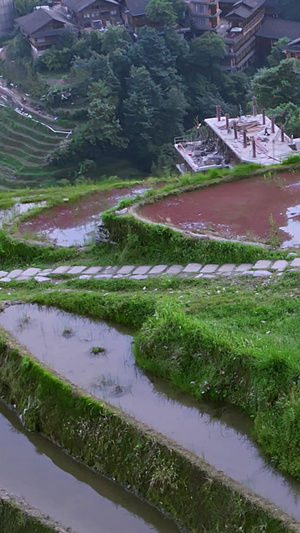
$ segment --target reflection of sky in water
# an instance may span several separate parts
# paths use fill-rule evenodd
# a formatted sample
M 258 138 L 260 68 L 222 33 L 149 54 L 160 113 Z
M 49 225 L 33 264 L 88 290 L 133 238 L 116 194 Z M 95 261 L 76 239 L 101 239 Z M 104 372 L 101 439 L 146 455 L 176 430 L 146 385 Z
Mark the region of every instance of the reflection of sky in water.
M 41 360 L 71 381 L 75 383 L 100 399 L 105 399 L 161 433 L 172 438 L 186 448 L 203 457 L 217 468 L 261 495 L 270 499 L 285 510 L 300 519 L 300 483 L 289 480 L 272 468 L 261 454 L 258 448 L 248 436 L 248 419 L 232 408 L 217 408 L 171 392 L 167 385 L 159 380 L 152 380 L 136 365 L 132 350 L 132 337 L 128 334 L 111 327 L 104 322 L 84 318 L 52 308 L 40 307 L 34 304 L 25 304 L 7 307 L 0 315 L 0 323 L 13 334 Z M 97 356 L 90 354 L 93 346 L 103 347 L 105 351 Z M 66 337 L 63 332 L 67 327 L 72 333 Z M 30 317 L 29 321 L 23 321 L 26 316 Z
M 15 413 L 11 413 L 7 408 L 0 403 L 0 458 L 1 484 L 8 492 L 23 498 L 42 512 L 70 527 L 77 533 L 120 533 L 131 533 L 135 531 L 139 533 L 178 533 L 178 528 L 151 506 L 135 497 L 120 486 L 108 480 L 77 462 L 52 443 L 38 434 L 25 432 Z M 14 529 L 12 525 L 12 530 L 5 528 L 8 533 Z M 33 528 L 26 531 L 37 531 Z M 64 527 L 62 531 L 70 531 Z
M 24 214 L 25 213 L 31 209 L 37 207 L 41 207 L 45 205 L 46 203 L 44 200 L 43 202 L 29 203 L 16 203 L 12 208 L 3 210 L 0 210 L 0 227 L 2 227 L 3 223 L 5 223 L 9 221 L 14 217 L 20 214 Z
M 103 204 L 99 203 L 99 212 L 93 215 L 89 215 L 88 219 L 84 223 L 80 224 L 78 220 L 78 225 L 68 228 L 52 227 L 49 229 L 37 232 L 37 236 L 45 236 L 49 240 L 60 246 L 79 246 L 87 244 L 93 239 L 97 229 L 97 226 L 102 223 L 101 217 L 103 210 Z M 113 200 L 113 205 L 117 205 L 122 199 L 131 198 L 137 195 L 142 195 L 146 192 L 147 188 L 135 187 L 130 193 L 124 194 L 121 193 L 108 198 L 108 202 Z M 108 209 L 111 205 L 104 207 L 104 209 Z M 59 220 L 52 222 L 59 224 Z M 72 207 L 70 203 L 70 210 Z
M 295 246 L 299 246 L 300 242 L 300 220 L 295 217 L 300 217 L 300 204 L 292 207 L 287 208 L 286 212 L 287 220 L 287 224 L 279 228 L 285 233 L 288 234 L 288 239 L 284 240 L 281 246 L 283 248 L 287 248 Z

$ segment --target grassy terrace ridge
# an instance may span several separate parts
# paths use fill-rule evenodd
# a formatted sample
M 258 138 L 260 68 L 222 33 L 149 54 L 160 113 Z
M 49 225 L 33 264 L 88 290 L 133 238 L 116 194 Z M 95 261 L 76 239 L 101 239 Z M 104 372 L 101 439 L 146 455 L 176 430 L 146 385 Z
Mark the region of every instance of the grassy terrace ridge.
M 226 401 L 242 408 L 253 419 L 253 435 L 272 463 L 285 473 L 300 479 L 299 445 L 300 441 L 300 363 L 299 347 L 300 273 L 284 273 L 281 277 L 241 279 L 192 279 L 169 278 L 138 281 L 126 279 L 91 280 L 69 279 L 55 287 L 49 283 L 39 284 L 35 281 L 2 283 L 0 293 L 0 300 L 20 300 L 54 306 L 86 316 L 125 323 L 138 330 L 135 342 L 135 358 L 144 369 L 162 377 L 196 398 Z M 9 402 L 15 402 L 21 411 L 27 406 L 28 390 L 37 395 L 35 407 L 29 410 L 26 422 L 29 428 L 42 431 L 93 466 L 137 490 L 156 504 L 160 502 L 165 509 L 182 521 L 189 513 L 189 531 L 222 532 L 231 519 L 235 526 L 227 531 L 255 532 L 261 530 L 273 533 L 297 529 L 282 529 L 282 525 L 251 510 L 238 491 L 229 497 L 222 484 L 208 490 L 206 480 L 203 484 L 195 471 L 191 472 L 181 460 L 167 458 L 167 471 L 158 460 L 153 492 L 138 479 L 139 486 L 124 472 L 123 465 L 129 470 L 128 450 L 136 449 L 136 436 L 132 436 L 130 422 L 122 434 L 112 432 L 120 429 L 118 416 L 103 404 L 79 395 L 28 359 L 23 363 L 15 352 L 10 351 L 7 360 L 6 344 L 2 341 L 1 392 Z M 32 244 L 9 235 L 8 231 L 16 235 L 19 222 L 32 214 L 20 216 L 7 228 L 0 231 L 0 253 L 1 269 L 11 269 L 20 266 L 51 266 L 69 262 L 82 265 L 104 265 L 176 263 L 233 263 L 254 262 L 259 259 L 280 259 L 286 257 L 286 252 L 238 243 L 192 239 L 164 226 L 145 223 L 127 215 L 119 216 L 111 209 L 104 214 L 104 222 L 110 230 L 114 245 L 91 246 L 84 250 Z M 112 182 L 116 178 L 101 184 L 94 183 L 35 190 L 0 191 L 0 207 L 11 207 L 18 197 L 24 201 L 47 201 L 47 206 L 61 204 L 64 197 L 71 201 L 94 192 L 141 182 Z M 166 184 L 158 190 L 148 191 L 142 201 L 153 201 L 167 194 L 179 193 L 187 188 L 212 185 L 233 178 L 226 173 L 163 178 Z M 96 434 L 94 414 L 99 424 L 99 408 L 103 419 L 109 421 L 102 434 L 109 439 L 116 439 L 122 450 L 113 449 L 111 462 L 104 455 L 95 466 L 92 451 L 100 453 L 94 440 Z M 57 415 L 65 406 L 68 423 L 73 424 L 82 412 L 92 433 L 85 433 L 91 448 L 78 438 L 77 425 L 69 441 Z M 145 447 L 134 452 L 137 465 L 149 464 L 146 452 L 150 445 L 144 439 Z M 198 530 L 200 500 L 207 528 Z M 198 500 L 189 501 L 187 495 L 199 485 Z M 137 200 L 123 200 L 118 208 L 129 206 Z M 247 169 L 237 170 L 233 179 L 240 179 Z M 292 160 L 291 170 L 299 168 L 299 163 Z M 155 448 L 165 458 L 165 449 Z M 287 168 L 275 166 L 274 173 Z M 109 425 L 113 417 L 118 420 L 114 426 Z M 253 175 L 263 171 L 252 167 Z M 166 472 L 166 477 L 159 477 L 158 471 Z
M 86 395 L 79 389 L 63 381 L 36 361 L 30 354 L 19 346 L 3 331 L 0 343 L 0 391 L 7 401 L 15 403 L 21 412 L 26 406 L 25 423 L 29 429 L 40 431 L 61 445 L 74 456 L 80 458 L 89 466 L 115 479 L 173 515 L 190 533 L 224 531 L 254 533 L 260 530 L 269 533 L 300 532 L 299 524 L 267 502 L 257 497 L 176 444 L 139 423 L 129 416 L 106 403 Z M 28 405 L 28 394 L 31 400 Z
M 136 357 L 142 367 L 172 382 L 181 389 L 198 398 L 224 400 L 242 407 L 253 419 L 255 437 L 274 464 L 278 465 L 282 471 L 300 479 L 299 443 L 300 435 L 300 393 L 299 350 L 300 334 L 297 325 L 300 308 L 299 273 L 288 273 L 279 278 L 244 280 L 239 278 L 229 281 L 221 280 L 151 279 L 140 282 L 132 280 L 71 280 L 61 286 L 73 290 L 69 292 L 51 290 L 48 294 L 39 289 L 25 298 L 38 303 L 57 306 L 65 310 L 95 317 L 123 322 L 140 330 L 136 342 Z
M 286 257 L 288 252 L 240 242 L 226 241 L 219 241 L 207 239 L 194 239 L 171 228 L 157 224 L 149 224 L 127 215 L 120 217 L 115 215 L 115 209 L 104 212 L 102 219 L 110 231 L 112 239 L 116 244 L 112 245 L 92 246 L 87 250 L 77 253 L 74 247 L 61 253 L 61 259 L 57 259 L 55 253 L 52 258 L 52 262 L 80 257 L 80 264 L 98 264 L 107 265 L 138 264 L 181 263 L 186 264 L 190 262 L 213 263 L 233 263 L 254 262 L 259 259 L 281 259 Z M 255 165 L 254 171 L 252 165 L 242 165 L 234 170 L 234 174 L 228 174 L 228 170 L 217 170 L 218 178 L 213 171 L 206 174 L 185 175 L 180 177 L 168 176 L 150 181 L 153 185 L 162 180 L 165 184 L 159 189 L 151 189 L 140 199 L 141 203 L 154 201 L 169 194 L 177 194 L 195 187 L 212 186 L 223 181 L 240 179 L 251 170 L 253 175 L 261 174 L 262 170 Z M 16 252 L 14 256 L 18 265 L 24 265 L 25 249 L 27 245 L 27 264 L 33 263 L 38 266 L 51 264 L 49 252 L 54 246 L 42 249 L 38 241 L 34 244 L 34 235 L 30 236 L 30 243 L 18 236 L 18 224 L 32 215 L 28 213 L 19 217 L 9 229 L 10 234 L 14 237 L 13 241 L 5 236 L 1 237 L 3 253 L 3 259 L 8 268 L 14 263 L 10 259 L 11 247 Z M 139 183 L 144 185 L 145 181 L 124 182 L 113 183 L 114 178 L 102 183 L 83 186 L 75 186 L 64 188 L 50 188 L 39 197 L 47 200 L 49 205 L 55 205 L 63 202 L 63 198 L 67 197 L 71 201 L 90 192 L 109 190 L 109 188 L 122 187 Z M 277 166 L 268 171 L 268 177 L 271 172 L 277 173 L 288 168 L 291 172 L 299 170 L 299 163 L 290 165 Z M 14 193 L 3 191 L 0 196 L 0 202 L 6 199 L 12 199 L 13 194 L 18 195 L 18 190 Z M 21 239 L 24 253 L 18 260 L 16 248 L 19 237 Z M 121 201 L 118 208 L 131 206 L 137 199 L 127 199 Z
M 8 532 L 13 533 L 72 533 L 72 531 L 69 527 L 67 530 L 41 513 L 37 510 L 32 508 L 20 498 L 7 494 L 5 490 L 0 489 L 0 531 L 4 533 Z
M 232 169 L 212 169 L 206 173 L 186 174 L 178 178 L 177 182 L 167 183 L 164 187 L 147 191 L 141 200 L 129 199 L 122 200 L 117 209 L 130 208 L 128 214 L 121 217 L 115 214 L 115 208 L 103 213 L 102 220 L 110 231 L 112 238 L 122 249 L 121 258 L 126 257 L 128 262 L 133 262 L 135 257 L 143 255 L 145 262 L 161 262 L 174 263 L 178 262 L 227 263 L 243 263 L 252 262 L 258 259 L 280 259 L 286 257 L 288 252 L 256 245 L 226 240 L 199 239 L 186 236 L 185 232 L 163 225 L 150 223 L 139 219 L 134 216 L 137 207 L 158 201 L 167 196 L 205 187 L 215 186 L 221 183 L 243 179 L 266 174 L 270 180 L 281 172 L 288 170 L 292 172 L 298 171 L 300 167 L 299 156 L 294 156 L 285 161 L 282 165 L 276 165 L 267 168 L 252 164 L 236 166 Z
M 54 133 L 41 124 L 19 114 L 7 107 L 0 107 L 1 130 L 0 139 L 0 171 L 5 175 L 0 177 L 0 184 L 15 187 L 22 182 L 22 177 L 29 186 L 34 186 L 39 182 L 53 179 L 57 170 L 53 168 L 45 166 L 45 158 L 48 153 L 55 148 L 60 141 L 64 139 L 64 135 Z M 55 129 L 56 125 L 51 123 L 51 127 Z M 44 119 L 38 118 L 42 122 Z

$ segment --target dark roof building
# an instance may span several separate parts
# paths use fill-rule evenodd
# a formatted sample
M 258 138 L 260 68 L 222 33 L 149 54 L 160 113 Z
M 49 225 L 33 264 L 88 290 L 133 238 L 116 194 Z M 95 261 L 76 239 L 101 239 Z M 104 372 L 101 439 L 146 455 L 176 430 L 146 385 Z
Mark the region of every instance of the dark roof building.
M 300 22 L 290 21 L 277 18 L 265 18 L 264 22 L 259 30 L 256 35 L 257 39 L 257 44 L 258 48 L 263 56 L 265 57 L 270 54 L 273 45 L 280 39 L 284 37 L 288 38 L 292 41 L 300 37 Z
M 145 16 L 146 14 L 146 8 L 149 2 L 149 0 L 126 0 L 126 6 L 131 15 L 135 17 L 140 16 Z
M 46 9 L 43 7 L 38 9 L 27 15 L 15 19 L 15 22 L 19 25 L 22 32 L 27 35 L 31 35 L 40 30 L 46 26 L 53 21 L 60 23 L 66 24 L 69 22 L 66 16 L 59 12 L 50 9 Z
M 186 0 L 188 11 L 189 16 L 191 20 L 191 25 L 193 34 L 198 35 L 206 31 L 214 31 L 218 28 L 220 21 L 220 16 L 221 12 L 219 4 L 219 0 Z
M 137 28 L 146 25 L 150 25 L 150 23 L 146 17 L 146 10 L 149 0 L 122 0 L 122 9 L 121 13 L 122 19 L 126 27 L 135 32 Z
M 283 49 L 283 53 L 285 53 L 287 58 L 294 58 L 300 60 L 300 37 L 296 39 L 285 45 Z
M 278 17 L 280 14 L 280 0 L 265 0 L 265 5 L 264 3 L 265 11 L 265 15 L 268 17 Z
M 120 15 L 120 4 L 115 0 L 64 0 L 64 4 L 67 8 L 69 13 L 72 17 L 72 21 L 82 28 L 89 28 L 98 29 L 105 28 L 107 24 L 116 24 L 122 21 Z
M 218 32 L 224 39 L 227 50 L 227 55 L 223 62 L 223 67 L 227 70 L 232 73 L 240 71 L 253 61 L 256 44 L 256 39 L 255 35 L 261 26 L 264 18 L 264 0 L 238 0 L 233 4 L 232 8 L 220 22 L 220 26 Z
M 67 26 L 71 26 L 69 20 L 62 12 L 57 9 L 47 9 L 42 7 L 29 14 L 15 19 L 15 21 L 19 26 L 22 33 L 27 36 L 33 48 L 33 52 L 35 55 L 41 53 L 55 44 L 57 37 L 64 31 Z
M 283 37 L 288 37 L 293 40 L 300 36 L 300 22 L 290 21 L 277 18 L 265 18 L 265 19 L 261 27 L 257 33 L 257 37 L 264 39 L 270 39 L 276 41 Z

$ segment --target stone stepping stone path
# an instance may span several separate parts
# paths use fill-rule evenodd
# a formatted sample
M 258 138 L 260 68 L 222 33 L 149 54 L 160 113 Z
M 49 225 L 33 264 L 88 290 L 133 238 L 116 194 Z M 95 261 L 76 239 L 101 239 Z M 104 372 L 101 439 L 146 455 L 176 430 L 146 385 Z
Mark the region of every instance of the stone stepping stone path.
M 293 271 L 300 270 L 300 256 L 289 260 L 279 260 L 275 261 L 267 260 L 259 260 L 254 264 L 247 263 L 239 264 L 210 264 L 190 263 L 187 265 L 148 265 L 136 266 L 132 265 L 118 266 L 80 266 L 64 265 L 57 267 L 44 269 L 31 267 L 23 269 L 15 269 L 9 272 L 0 270 L 0 283 L 4 283 L 12 281 L 25 281 L 33 279 L 39 282 L 53 281 L 57 282 L 61 274 L 65 280 L 66 276 L 75 277 L 79 279 L 94 279 L 127 278 L 137 280 L 143 280 L 151 277 L 172 276 L 196 278 L 210 278 L 234 276 L 242 276 L 267 277 L 276 274 L 281 276 L 284 270 Z M 50 277 L 56 274 L 55 278 Z

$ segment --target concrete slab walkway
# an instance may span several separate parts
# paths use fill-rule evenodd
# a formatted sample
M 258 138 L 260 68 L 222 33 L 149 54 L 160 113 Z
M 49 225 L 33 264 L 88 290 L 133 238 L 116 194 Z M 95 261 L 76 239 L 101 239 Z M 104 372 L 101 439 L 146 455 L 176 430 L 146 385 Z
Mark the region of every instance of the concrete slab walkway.
M 260 260 L 255 263 L 234 264 L 230 263 L 222 264 L 210 264 L 190 263 L 186 265 L 146 265 L 136 266 L 132 265 L 114 266 L 100 266 L 64 265 L 58 267 L 43 269 L 30 267 L 15 269 L 9 272 L 0 270 L 0 284 L 12 281 L 23 281 L 34 279 L 39 282 L 52 281 L 57 280 L 61 274 L 63 279 L 67 277 L 81 279 L 95 279 L 126 278 L 140 280 L 153 277 L 168 276 L 176 276 L 184 278 L 210 278 L 236 276 L 268 277 L 274 275 L 281 275 L 285 271 L 300 271 L 300 257 L 288 260 L 279 260 L 275 261 L 265 260 Z M 55 274 L 55 278 L 51 277 Z

